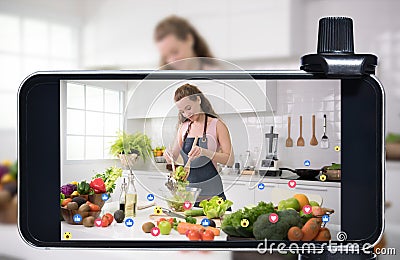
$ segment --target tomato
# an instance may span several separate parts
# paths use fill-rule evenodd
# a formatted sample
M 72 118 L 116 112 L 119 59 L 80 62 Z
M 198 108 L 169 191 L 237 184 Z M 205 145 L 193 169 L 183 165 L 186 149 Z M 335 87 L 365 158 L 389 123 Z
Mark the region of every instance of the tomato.
M 187 235 L 187 236 L 189 239 L 189 240 L 193 241 L 197 241 L 201 240 L 201 235 L 199 231 L 197 230 L 190 230 Z
M 214 235 L 213 231 L 209 230 L 205 230 L 205 231 L 201 233 L 201 237 L 203 241 L 213 241 L 214 239 Z
M 101 220 L 101 226 L 104 227 L 108 227 L 110 223 L 109 224 L 109 220 L 107 216 L 105 215 L 104 215 Z
M 161 223 L 159 222 L 166 221 L 166 219 L 164 218 L 159 218 L 161 219 L 157 220 L 157 226 Z
M 109 213 L 105 214 L 105 215 L 108 219 L 109 220 L 109 224 L 111 224 L 112 223 L 114 219 L 112 215 Z

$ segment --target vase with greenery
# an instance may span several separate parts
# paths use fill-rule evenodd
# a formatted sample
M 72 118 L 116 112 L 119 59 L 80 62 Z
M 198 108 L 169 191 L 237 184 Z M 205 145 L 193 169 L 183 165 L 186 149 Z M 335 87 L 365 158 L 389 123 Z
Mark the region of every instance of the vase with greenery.
M 131 168 L 134 163 L 138 158 L 142 158 L 145 162 L 152 154 L 151 139 L 145 134 L 138 132 L 133 134 L 129 134 L 123 131 L 118 133 L 117 140 L 111 145 L 110 152 L 112 155 L 119 158 L 124 167 Z

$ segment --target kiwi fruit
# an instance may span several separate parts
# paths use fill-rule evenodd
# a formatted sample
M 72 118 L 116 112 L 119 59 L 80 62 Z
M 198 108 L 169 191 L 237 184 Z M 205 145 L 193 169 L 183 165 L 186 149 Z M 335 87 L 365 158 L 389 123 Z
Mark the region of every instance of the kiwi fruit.
M 142 225 L 142 230 L 146 233 L 150 233 L 152 228 L 155 227 L 154 223 L 150 222 L 147 222 Z
M 90 210 L 90 206 L 86 204 L 82 204 L 79 208 L 79 210 L 77 211 L 84 212 L 89 212 Z
M 72 210 L 78 210 L 79 206 L 78 207 L 78 203 L 74 202 L 69 202 L 67 205 L 67 209 Z
M 92 216 L 90 216 L 83 219 L 83 225 L 86 227 L 93 227 L 94 225 L 95 218 Z

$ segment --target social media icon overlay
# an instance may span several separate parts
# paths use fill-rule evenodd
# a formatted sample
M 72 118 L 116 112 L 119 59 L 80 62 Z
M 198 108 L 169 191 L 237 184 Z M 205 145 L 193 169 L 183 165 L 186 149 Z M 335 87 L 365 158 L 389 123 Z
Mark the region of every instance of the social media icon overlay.
M 185 210 L 188 210 L 192 208 L 192 203 L 189 201 L 185 201 L 183 207 Z
M 341 147 L 339 146 L 335 146 L 334 150 L 335 148 L 335 151 L 339 152 L 341 149 Z
M 312 211 L 312 207 L 309 205 L 304 205 L 302 209 L 303 213 L 306 214 L 310 214 Z
M 321 174 L 323 175 L 319 175 L 321 176 L 319 177 L 321 181 L 326 181 L 326 175 L 325 174 Z
M 275 213 L 271 213 L 269 216 L 269 220 L 271 223 L 275 223 L 278 222 L 279 218 L 277 214 Z
M 101 221 L 101 219 L 99 218 L 95 220 L 95 226 L 97 227 L 101 227 L 102 226 Z
M 323 215 L 322 218 L 322 222 L 327 223 L 329 222 L 330 218 L 330 216 L 328 215 Z
M 109 199 L 109 195 L 107 193 L 103 193 L 105 194 L 102 194 L 102 199 L 103 201 L 107 201 Z
M 160 229 L 157 227 L 153 227 L 151 230 L 151 234 L 154 236 L 158 236 L 160 233 Z
M 289 188 L 295 188 L 296 186 L 296 181 L 294 180 L 290 180 L 288 183 Z
M 73 221 L 76 223 L 80 223 L 82 220 L 82 216 L 79 214 L 75 214 L 73 217 Z
M 152 194 L 148 194 L 147 197 L 148 202 L 149 201 L 153 201 L 154 199 L 154 195 Z
M 265 187 L 266 186 L 262 183 L 260 183 L 259 182 L 258 187 L 259 190 L 263 190 Z
M 69 240 L 72 238 L 72 234 L 69 232 L 65 232 L 64 235 L 64 239 Z
M 202 218 L 201 225 L 204 227 L 208 227 L 210 224 L 210 220 L 206 218 L 204 218 L 203 220 Z
M 134 220 L 131 218 L 127 218 L 125 221 L 126 228 L 127 227 L 132 227 L 134 224 Z
M 163 212 L 161 207 L 157 206 L 154 208 L 154 214 L 159 215 L 161 215 Z
M 241 222 L 241 226 L 244 227 L 244 228 L 249 226 L 249 221 L 246 219 L 242 219 Z
M 311 164 L 310 160 L 305 160 L 304 162 L 304 166 L 305 166 L 309 167 Z

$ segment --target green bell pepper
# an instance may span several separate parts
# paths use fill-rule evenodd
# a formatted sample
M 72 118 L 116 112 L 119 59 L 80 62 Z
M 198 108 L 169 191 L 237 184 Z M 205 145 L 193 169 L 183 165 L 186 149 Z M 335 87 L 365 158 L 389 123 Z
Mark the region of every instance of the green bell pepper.
M 77 190 L 79 194 L 84 195 L 89 194 L 90 188 L 90 184 L 85 181 L 83 181 L 79 183 L 77 187 Z

